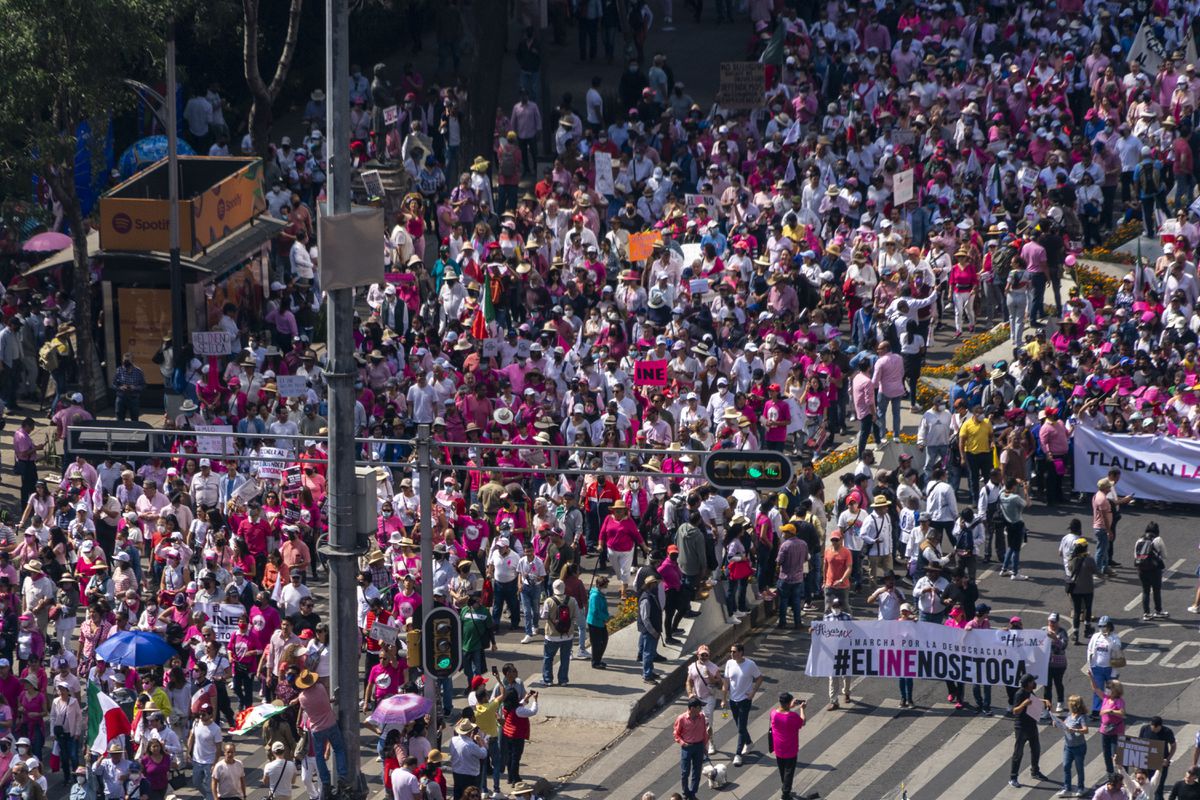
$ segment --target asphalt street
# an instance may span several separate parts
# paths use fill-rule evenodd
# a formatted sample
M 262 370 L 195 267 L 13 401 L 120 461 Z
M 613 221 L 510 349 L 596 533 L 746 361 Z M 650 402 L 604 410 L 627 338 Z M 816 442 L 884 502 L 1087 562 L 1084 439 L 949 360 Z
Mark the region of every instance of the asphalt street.
M 947 702 L 944 683 L 918 682 L 915 689 L 916 710 L 900 710 L 898 688 L 892 679 L 857 679 L 851 705 L 827 712 L 828 680 L 804 675 L 808 635 L 767 627 L 748 641 L 748 652 L 768 677 L 750 718 L 755 751 L 740 769 L 730 765 L 737 728 L 717 711 L 715 737 L 719 753 L 712 761 L 727 764 L 731 783 L 721 793 L 701 785 L 700 797 L 764 798 L 778 796 L 779 782 L 773 758 L 765 751 L 769 710 L 782 689 L 809 700 L 809 722 L 802 733 L 795 792 L 837 799 L 889 800 L 904 791 L 911 800 L 989 796 L 1017 799 L 1049 797 L 1060 789 L 1062 736 L 1049 725 L 1041 727 L 1041 769 L 1056 782 L 1035 784 L 1029 776 L 1028 752 L 1022 768 L 1020 790 L 1008 787 L 1013 721 L 1003 716 L 1006 697 L 1002 687 L 993 689 L 996 716 L 986 717 L 973 710 L 956 711 Z M 1167 781 L 1178 779 L 1193 760 L 1193 742 L 1200 720 L 1200 688 L 1193 683 L 1200 661 L 1199 617 L 1185 611 L 1195 597 L 1198 533 L 1187 511 L 1133 506 L 1118 527 L 1118 575 L 1098 585 L 1094 613 L 1112 615 L 1127 652 L 1128 665 L 1118 673 L 1125 685 L 1131 734 L 1152 715 L 1160 714 L 1177 735 L 1180 747 Z M 1028 628 L 1041 627 L 1048 612 L 1057 610 L 1068 622 L 1070 609 L 1056 547 L 1073 515 L 1090 525 L 1082 506 L 1038 507 L 1027 516 L 1031 537 L 1022 552 L 1022 570 L 1032 579 L 1022 582 L 999 577 L 995 563 L 979 573 L 981 597 L 992 606 L 994 623 L 1019 614 Z M 676 700 L 614 747 L 563 790 L 566 797 L 635 800 L 652 790 L 661 798 L 679 790 L 679 757 L 670 733 L 671 722 L 684 708 L 682 697 Z M 1164 607 L 1171 615 L 1166 621 L 1142 622 L 1140 583 L 1132 566 L 1132 543 L 1151 519 L 1159 521 L 1167 547 L 1169 576 L 1164 585 Z M 1090 699 L 1089 681 L 1080 673 L 1086 647 L 1070 647 L 1066 691 Z M 1088 742 L 1085 776 L 1091 786 L 1100 781 L 1104 768 L 1096 725 Z M 873 618 L 860 597 L 855 599 L 855 617 Z

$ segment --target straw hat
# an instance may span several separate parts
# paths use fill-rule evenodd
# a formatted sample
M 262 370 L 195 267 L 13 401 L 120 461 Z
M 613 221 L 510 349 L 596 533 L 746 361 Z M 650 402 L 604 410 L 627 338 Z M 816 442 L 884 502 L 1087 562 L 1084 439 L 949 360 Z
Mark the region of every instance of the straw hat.
M 309 670 L 303 670 L 297 677 L 295 682 L 296 688 L 302 690 L 310 688 L 317 683 L 318 677 L 316 673 Z

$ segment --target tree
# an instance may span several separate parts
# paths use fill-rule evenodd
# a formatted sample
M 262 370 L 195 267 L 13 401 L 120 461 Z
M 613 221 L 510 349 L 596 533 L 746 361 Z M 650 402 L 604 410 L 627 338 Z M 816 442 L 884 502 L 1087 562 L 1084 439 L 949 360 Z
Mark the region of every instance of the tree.
M 86 239 L 87 232 L 75 182 L 76 130 L 85 122 L 98 132 L 118 113 L 132 106 L 136 98 L 122 82 L 123 78 L 161 75 L 167 19 L 172 4 L 147 0 L 0 0 L 0 117 L 0 167 L 9 179 L 44 178 L 61 204 L 73 245 L 76 310 L 75 331 L 80 383 L 93 401 L 106 397 L 107 388 L 101 372 L 94 336 L 95 326 Z M 93 136 L 97 152 L 104 135 Z M 92 158 L 93 168 L 100 168 L 102 159 Z
M 249 128 L 255 152 L 266 158 L 268 154 L 269 132 L 272 120 L 272 105 L 278 97 L 286 79 L 297 45 L 303 0 L 291 0 L 284 43 L 271 80 L 269 84 L 264 81 L 259 62 L 259 16 L 260 0 L 242 0 L 243 14 L 243 58 L 246 82 L 252 97 L 252 103 L 249 118 Z

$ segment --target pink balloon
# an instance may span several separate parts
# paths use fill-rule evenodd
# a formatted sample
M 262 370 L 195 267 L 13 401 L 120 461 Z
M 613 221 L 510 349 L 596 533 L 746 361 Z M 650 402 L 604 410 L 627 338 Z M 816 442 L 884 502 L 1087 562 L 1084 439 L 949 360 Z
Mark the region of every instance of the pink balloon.
M 1074 266 L 1076 263 L 1076 256 L 1073 254 L 1071 254 L 1066 256 L 1065 261 L 1066 266 Z

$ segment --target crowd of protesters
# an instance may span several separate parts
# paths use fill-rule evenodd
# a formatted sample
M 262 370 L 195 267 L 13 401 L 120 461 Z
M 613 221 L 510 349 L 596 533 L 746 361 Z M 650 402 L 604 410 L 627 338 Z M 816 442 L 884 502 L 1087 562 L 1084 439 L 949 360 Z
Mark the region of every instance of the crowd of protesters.
M 395 798 L 478 795 L 533 792 L 520 773 L 538 691 L 487 660 L 498 644 L 542 646 L 542 684 L 568 685 L 579 662 L 603 675 L 612 600 L 635 597 L 641 678 L 654 684 L 659 653 L 709 589 L 720 585 L 729 622 L 741 621 L 752 597 L 778 600 L 780 626 L 859 613 L 972 628 L 991 626 L 975 577 L 985 562 L 1021 581 L 1026 507 L 1066 501 L 1073 428 L 1197 437 L 1197 216 L 1192 211 L 1199 77 L 1183 56 L 1193 36 L 1191 8 L 1153 7 L 1151 32 L 1168 46 L 1160 69 L 1147 74 L 1129 52 L 1143 16 L 1116 3 L 1063 0 L 1056 4 L 826 4 L 799 14 L 792 4 L 751 2 L 743 15 L 764 73 L 763 94 L 749 113 L 694 104 L 663 55 L 628 61 L 610 110 L 597 77 L 579 110 L 568 95 L 548 117 L 556 132 L 550 162 L 536 160 L 542 113 L 528 93 L 499 118 L 495 153 L 461 155 L 456 98 L 405 69 L 397 122 L 380 131 L 370 82 L 355 73 L 355 155 L 401 160 L 416 185 L 387 231 L 388 280 L 370 287 L 355 326 L 355 427 L 363 460 L 377 462 L 378 531 L 359 573 L 363 712 L 395 693 L 420 690 L 404 644 L 372 637 L 375 626 L 419 626 L 422 580 L 463 622 L 463 675 L 439 682 L 441 712 L 456 722 L 444 752 L 424 722 L 379 732 L 386 785 Z M 180 413 L 163 424 L 160 459 L 77 461 L 39 481 L 31 419 L 13 435 L 23 497 L 0 529 L 0 774 L 35 800 L 46 757 L 84 792 L 162 798 L 180 768 L 205 798 L 245 795 L 235 751 L 217 752 L 238 711 L 273 700 L 290 707 L 265 733 L 273 797 L 302 785 L 314 800 L 346 774 L 345 747 L 329 697 L 329 629 L 310 587 L 322 574 L 318 544 L 326 530 L 326 355 L 312 345 L 323 296 L 308 199 L 319 196 L 324 98 L 313 95 L 312 132 L 299 156 L 286 138 L 273 151 L 267 205 L 289 225 L 276 247 L 266 317 L 250 332 L 233 304 L 218 327 L 237 340 L 228 357 L 188 361 Z M 1154 525 L 1134 544 L 1115 535 L 1124 504 L 1115 470 L 1091 499 L 1091 541 L 1076 520 L 1060 546 L 1076 644 L 1086 644 L 1093 716 L 1100 715 L 1108 773 L 1123 702 L 1116 670 L 1122 646 L 1107 615 L 1094 628 L 1093 590 L 1128 557 L 1142 579 L 1144 619 L 1159 619 L 1166 546 Z M 1115 291 L 1062 292 L 1080 251 L 1132 220 L 1168 244 L 1155 262 L 1136 266 Z M 702 702 L 675 731 L 697 769 L 683 795 L 693 798 L 717 698 L 737 711 L 740 731 L 758 685 L 741 652 L 688 690 Z M 797 459 L 796 478 L 780 492 L 716 491 L 700 472 L 704 452 L 725 448 L 779 451 Z M 926 350 L 1005 321 L 1015 355 L 962 370 L 947 393 L 918 397 Z M 0 345 L 9 407 L 36 386 L 39 312 L 69 301 L 13 300 Z M 133 704 L 133 733 L 102 758 L 84 754 L 86 683 Z M 133 628 L 160 633 L 178 654 L 160 668 L 136 670 L 103 662 L 96 648 L 113 634 Z M 411 435 L 428 424 L 437 445 L 431 539 L 424 539 Z M 1045 623 L 1055 645 L 1046 697 L 1063 714 L 1068 635 L 1055 611 Z M 828 498 L 815 460 L 849 445 L 859 459 Z M 877 470 L 872 447 L 915 432 L 919 458 Z M 128 357 L 112 387 L 136 420 L 145 375 Z M 200 452 L 202 425 L 231 425 L 235 459 Z M 237 629 L 222 643 L 204 611 L 217 602 L 244 606 Z M 83 396 L 54 397 L 59 428 L 89 417 Z M 521 49 L 522 86 L 542 65 L 534 37 Z M 1083 702 L 1071 697 L 1069 731 L 1087 734 Z M 1023 742 L 1038 740 L 1020 721 L 1012 777 L 1017 782 Z M 991 714 L 991 687 L 974 687 L 974 709 Z M 639 31 L 652 31 L 653 12 L 632 2 Z M 303 376 L 304 391 L 282 396 L 281 377 Z M 433 548 L 433 575 L 420 574 L 420 546 Z M 920 414 L 919 428 L 902 431 L 903 405 Z M 966 708 L 965 686 L 949 685 L 948 703 Z M 663 362 L 662 378 L 647 379 L 638 362 Z M 1008 701 L 1022 711 L 1035 687 L 1023 686 Z M 830 681 L 830 710 L 850 694 Z M 594 566 L 610 573 L 589 585 L 580 572 Z M 581 43 L 599 16 L 580 16 Z

